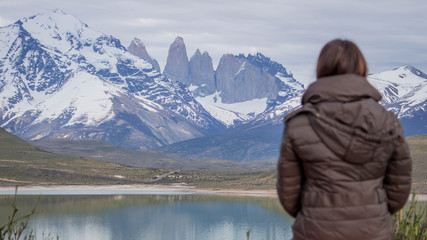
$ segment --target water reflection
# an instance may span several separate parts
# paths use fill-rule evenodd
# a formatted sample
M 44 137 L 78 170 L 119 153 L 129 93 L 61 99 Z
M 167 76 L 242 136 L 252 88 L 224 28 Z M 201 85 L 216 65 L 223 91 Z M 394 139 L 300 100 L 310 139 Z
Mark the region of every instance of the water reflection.
M 203 239 L 210 240 L 219 239 L 223 240 L 246 239 L 246 232 L 250 230 L 251 239 L 291 239 L 291 233 L 290 224 L 292 220 L 284 213 L 276 199 L 215 196 L 199 195 L 139 195 L 75 196 L 43 196 L 39 205 L 40 213 L 35 216 L 31 222 L 30 227 L 35 228 L 39 236 L 49 233 L 60 236 L 60 239 L 155 239 L 181 240 L 186 239 L 193 240 Z M 18 206 L 30 206 L 35 196 L 19 196 Z M 5 207 L 3 202 L 0 206 L 0 215 L 3 216 Z

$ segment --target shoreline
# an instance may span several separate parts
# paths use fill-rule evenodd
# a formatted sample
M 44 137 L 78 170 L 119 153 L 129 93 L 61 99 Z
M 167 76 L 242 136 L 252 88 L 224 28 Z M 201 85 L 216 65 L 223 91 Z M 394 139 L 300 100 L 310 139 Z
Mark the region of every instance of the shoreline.
M 135 195 L 140 194 L 207 194 L 219 195 L 240 196 L 276 198 L 277 194 L 275 189 L 256 189 L 252 190 L 242 189 L 231 189 L 209 188 L 197 188 L 199 187 L 183 184 L 157 185 L 147 184 L 137 184 L 133 185 L 26 185 L 18 187 L 18 195 L 92 195 L 131 194 Z M 15 186 L 0 186 L 0 195 L 13 195 L 15 192 Z
M 199 188 L 195 186 L 184 184 L 157 185 L 145 184 L 136 184 L 134 185 L 26 185 L 18 187 L 18 195 L 111 195 L 130 194 L 135 195 L 142 194 L 208 194 L 219 195 L 256 197 L 277 198 L 277 194 L 275 189 L 238 189 L 216 188 Z M 15 186 L 0 186 L 0 196 L 5 195 L 13 195 L 15 192 Z M 427 201 L 427 194 L 417 194 L 416 198 L 420 201 Z M 412 194 L 408 197 L 411 198 Z

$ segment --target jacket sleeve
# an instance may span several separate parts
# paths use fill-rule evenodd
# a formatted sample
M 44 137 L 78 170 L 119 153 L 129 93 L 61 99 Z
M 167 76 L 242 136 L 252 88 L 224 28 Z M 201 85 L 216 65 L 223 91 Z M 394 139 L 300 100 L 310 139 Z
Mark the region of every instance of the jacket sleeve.
M 301 199 L 300 199 L 302 184 L 303 176 L 300 162 L 298 158 L 293 149 L 288 129 L 285 126 L 285 128 L 280 146 L 280 155 L 278 161 L 278 175 L 277 182 L 276 186 L 278 195 L 280 202 L 283 207 L 291 216 L 295 217 L 300 210 L 301 206 Z
M 384 182 L 384 186 L 387 194 L 388 200 L 388 208 L 391 215 L 403 207 L 407 200 L 410 192 L 411 186 L 411 181 L 412 161 L 410 156 L 409 147 L 404 137 L 402 128 L 398 122 L 398 128 L 400 132 L 399 137 L 395 141 L 394 146 L 394 150 L 391 158 L 388 164 L 385 178 Z

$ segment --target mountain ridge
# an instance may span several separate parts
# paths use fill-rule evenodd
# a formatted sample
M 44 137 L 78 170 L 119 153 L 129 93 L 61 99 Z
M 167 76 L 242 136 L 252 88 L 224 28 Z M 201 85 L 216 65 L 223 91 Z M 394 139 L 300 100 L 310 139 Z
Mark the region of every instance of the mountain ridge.
M 168 67 L 161 73 L 156 60 L 149 55 L 141 40 L 134 38 L 134 47 L 124 47 L 118 38 L 98 32 L 79 20 L 59 10 L 20 19 L 13 24 L 0 28 L 0 91 L 0 126 L 25 139 L 44 139 L 48 138 L 81 140 L 100 139 L 122 147 L 133 149 L 160 149 L 165 146 L 178 146 L 183 140 L 187 146 L 194 139 L 199 152 L 195 153 L 188 149 L 176 149 L 201 158 L 204 152 L 214 153 L 208 146 L 213 146 L 239 161 L 250 161 L 270 156 L 281 134 L 283 116 L 299 106 L 304 88 L 285 67 L 260 53 L 254 54 L 225 54 L 214 71 L 209 53 L 197 50 L 189 61 L 183 37 L 177 37 L 170 47 L 170 58 Z M 407 135 L 427 132 L 425 123 L 427 86 L 426 74 L 410 66 L 405 66 L 386 72 L 371 75 L 367 78 L 384 96 L 382 104 L 399 116 Z M 225 147 L 220 139 L 228 139 Z M 261 132 L 273 134 L 269 138 Z M 202 148 L 203 142 L 211 143 Z
M 275 106 L 260 114 L 243 125 L 235 127 L 216 135 L 206 136 L 199 138 L 191 139 L 157 148 L 157 150 L 169 153 L 173 153 L 183 156 L 195 158 L 210 158 L 215 156 L 221 159 L 228 159 L 244 162 L 258 160 L 272 160 L 276 159 L 279 153 L 279 146 L 283 131 L 284 124 L 282 120 L 285 115 L 301 105 L 301 99 L 302 95 L 297 95 L 283 103 Z M 368 76 L 368 81 L 381 92 L 384 97 L 380 103 L 387 109 L 395 113 L 399 118 L 404 130 L 405 136 L 417 134 L 427 134 L 427 116 L 426 111 L 427 107 L 427 78 L 424 78 L 425 74 L 419 70 L 410 66 L 403 66 L 392 70 Z M 394 82 L 403 80 L 406 84 L 401 86 Z

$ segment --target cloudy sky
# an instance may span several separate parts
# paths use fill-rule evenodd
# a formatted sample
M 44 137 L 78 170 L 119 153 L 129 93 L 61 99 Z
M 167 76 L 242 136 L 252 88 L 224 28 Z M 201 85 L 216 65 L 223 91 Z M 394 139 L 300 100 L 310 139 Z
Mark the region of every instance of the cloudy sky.
M 165 64 L 169 46 L 177 36 L 182 36 L 186 44 L 188 57 L 191 57 L 197 48 L 210 54 L 213 59 L 215 68 L 224 53 L 251 53 L 260 52 L 283 65 L 294 74 L 296 79 L 304 83 L 314 80 L 314 71 L 317 57 L 323 45 L 334 38 L 343 38 L 351 40 L 358 44 L 367 59 L 371 73 L 392 69 L 407 64 L 412 65 L 427 74 L 427 0 L 362 0 L 358 1 L 350 0 L 225 0 L 105 0 L 101 1 L 85 0 L 0 0 L 0 26 L 5 26 L 21 18 L 55 9 L 59 9 L 78 18 L 94 29 L 119 38 L 124 46 L 128 46 L 134 37 L 140 38 L 145 44 L 150 55 L 158 60 L 162 68 Z

